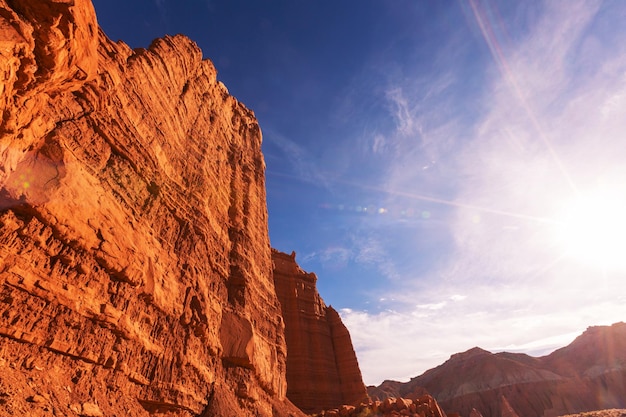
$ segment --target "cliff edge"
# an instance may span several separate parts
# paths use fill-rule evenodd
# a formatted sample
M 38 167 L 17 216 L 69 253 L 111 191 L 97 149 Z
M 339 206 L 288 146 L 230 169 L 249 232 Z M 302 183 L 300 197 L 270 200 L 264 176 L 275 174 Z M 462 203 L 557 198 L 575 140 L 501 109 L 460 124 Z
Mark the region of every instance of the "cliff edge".
M 285 323 L 285 334 L 288 352 L 287 359 L 287 397 L 302 410 L 309 414 L 335 408 L 342 405 L 357 405 L 367 400 L 368 397 L 348 330 L 342 322 L 340 316 L 332 307 L 326 306 L 316 289 L 316 276 L 301 269 L 296 262 L 295 253 L 287 254 L 273 250 L 272 255 L 274 263 L 274 280 Z
M 274 287 L 267 221 L 261 133 L 253 113 L 233 98 L 216 78 L 216 70 L 192 41 L 182 36 L 159 38 L 147 49 L 132 50 L 126 44 L 111 42 L 98 27 L 94 9 L 88 0 L 0 0 L 0 113 L 0 415 L 142 416 L 157 412 L 173 415 L 302 415 L 286 398 L 286 345 L 281 311 Z

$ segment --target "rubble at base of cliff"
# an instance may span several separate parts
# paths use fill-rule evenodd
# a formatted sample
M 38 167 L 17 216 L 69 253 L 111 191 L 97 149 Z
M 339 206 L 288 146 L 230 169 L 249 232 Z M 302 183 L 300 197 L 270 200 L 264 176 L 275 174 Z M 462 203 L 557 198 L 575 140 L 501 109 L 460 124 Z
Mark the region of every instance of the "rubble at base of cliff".
M 573 414 L 566 415 L 560 417 L 626 417 L 626 409 L 608 409 L 606 410 L 592 411 Z
M 396 398 L 387 398 L 382 401 L 372 401 L 367 403 L 363 403 L 357 406 L 347 405 L 334 409 L 326 410 L 312 416 L 315 417 L 394 417 L 398 416 L 419 417 L 447 417 L 433 397 L 429 395 L 423 395 L 418 399 Z

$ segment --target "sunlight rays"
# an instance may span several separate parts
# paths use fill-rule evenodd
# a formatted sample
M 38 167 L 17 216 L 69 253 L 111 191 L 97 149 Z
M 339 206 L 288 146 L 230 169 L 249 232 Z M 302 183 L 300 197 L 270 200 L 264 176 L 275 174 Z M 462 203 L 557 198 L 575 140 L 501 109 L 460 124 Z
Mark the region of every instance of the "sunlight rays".
M 536 132 L 550 154 L 554 162 L 572 190 L 577 193 L 577 187 L 572 178 L 545 132 L 529 103 L 527 98 L 519 84 L 516 75 L 511 68 L 494 30 L 493 15 L 497 15 L 501 27 L 504 26 L 496 8 L 492 7 L 487 10 L 489 6 L 489 2 L 484 2 L 487 6 L 480 9 L 479 0 L 470 0 L 470 6 L 477 24 L 486 43 L 503 77 L 510 86 L 529 119 Z
M 475 205 L 421 194 L 398 190 L 394 190 L 383 187 L 359 183 L 352 181 L 337 179 L 331 180 L 327 179 L 327 183 L 352 187 L 353 188 L 407 198 L 457 208 L 467 209 L 500 216 L 504 216 L 517 219 L 528 220 L 535 222 L 553 224 L 558 224 L 558 221 L 552 218 L 536 216 L 531 215 Z M 306 178 L 274 171 L 268 171 L 268 175 L 276 176 L 291 179 L 297 181 L 307 182 Z

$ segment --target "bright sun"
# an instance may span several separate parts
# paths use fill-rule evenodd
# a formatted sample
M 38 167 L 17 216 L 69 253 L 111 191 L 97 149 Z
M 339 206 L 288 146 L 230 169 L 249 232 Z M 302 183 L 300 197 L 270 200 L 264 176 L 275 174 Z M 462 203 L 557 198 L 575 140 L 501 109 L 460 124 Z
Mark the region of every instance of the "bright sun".
M 607 270 L 626 269 L 626 194 L 621 190 L 616 189 L 612 192 L 605 190 L 580 195 L 566 207 L 559 221 L 559 235 L 560 245 L 565 251 L 567 256 L 590 266 L 603 268 Z

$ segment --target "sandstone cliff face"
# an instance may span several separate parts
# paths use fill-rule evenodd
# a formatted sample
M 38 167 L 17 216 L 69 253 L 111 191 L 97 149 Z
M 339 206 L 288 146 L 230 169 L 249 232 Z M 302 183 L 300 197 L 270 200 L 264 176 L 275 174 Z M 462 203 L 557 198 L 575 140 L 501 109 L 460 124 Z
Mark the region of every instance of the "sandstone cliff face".
M 295 252 L 290 255 L 273 250 L 272 255 L 274 263 L 274 279 L 285 322 L 285 334 L 288 352 L 287 359 L 287 397 L 307 414 L 335 408 L 343 404 L 358 404 L 365 399 L 367 395 L 349 333 L 335 310 L 326 306 L 316 290 L 316 275 L 304 272 L 295 262 Z
M 527 355 L 502 352 L 496 354 L 477 348 L 452 356 L 447 362 L 436 368 L 430 370 L 406 383 L 387 383 L 383 389 L 370 389 L 371 397 L 394 396 L 409 396 L 415 389 L 425 389 L 433 395 L 446 411 L 459 411 L 462 416 L 471 415 L 473 407 L 486 417 L 502 417 L 531 416 L 554 417 L 566 414 L 608 408 L 626 408 L 626 323 L 617 323 L 611 326 L 601 326 L 591 327 L 569 345 L 544 357 L 534 358 Z
M 216 71 L 194 43 L 181 35 L 157 40 L 146 50 L 131 50 L 126 44 L 110 42 L 99 28 L 89 0 L 0 0 L 0 314 L 0 415 L 34 415 L 52 411 L 56 415 L 146 415 L 157 411 L 180 415 L 300 415 L 286 399 L 286 346 L 280 306 L 275 292 L 268 235 L 261 134 L 254 115 L 230 95 L 216 79 Z
M 323 411 L 319 414 L 315 414 L 314 417 L 365 417 L 369 416 L 384 417 L 396 417 L 400 416 L 413 417 L 460 417 L 456 414 L 447 415 L 439 406 L 436 400 L 431 396 L 427 394 L 415 399 L 397 398 L 389 397 L 382 401 L 375 400 L 360 404 L 358 406 L 344 405 L 338 408 Z

